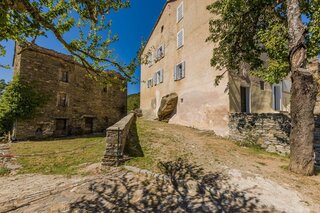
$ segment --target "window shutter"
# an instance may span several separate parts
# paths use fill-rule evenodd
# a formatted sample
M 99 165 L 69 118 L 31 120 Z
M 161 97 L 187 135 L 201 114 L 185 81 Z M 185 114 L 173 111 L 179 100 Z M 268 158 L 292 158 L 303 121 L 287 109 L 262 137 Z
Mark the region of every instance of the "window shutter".
M 163 43 L 162 48 L 162 57 L 166 56 L 165 55 L 165 45 Z
M 162 83 L 163 83 L 163 69 L 161 69 L 160 72 L 160 78 L 159 82 Z
M 158 85 L 157 84 L 157 73 L 155 73 L 153 77 L 154 86 Z
M 185 62 L 182 63 L 181 77 L 181 78 L 185 78 Z
M 175 66 L 174 69 L 174 79 L 176 82 L 177 78 L 177 66 Z
M 177 22 L 179 22 L 183 17 L 183 3 L 182 3 L 178 6 L 177 11 Z
M 183 41 L 184 33 L 182 29 L 179 33 L 178 31 L 177 38 L 177 48 L 179 48 L 183 46 Z

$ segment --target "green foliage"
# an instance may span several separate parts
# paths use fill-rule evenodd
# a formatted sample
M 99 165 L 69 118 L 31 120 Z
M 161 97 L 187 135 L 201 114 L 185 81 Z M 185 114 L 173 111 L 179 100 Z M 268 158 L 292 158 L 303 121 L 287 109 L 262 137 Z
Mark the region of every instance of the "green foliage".
M 0 98 L 2 94 L 3 94 L 4 90 L 7 85 L 5 81 L 2 79 L 0 79 Z
M 18 119 L 27 119 L 31 118 L 35 115 L 38 108 L 45 104 L 48 98 L 44 95 L 37 92 L 29 85 L 26 83 L 22 83 L 17 77 L 13 81 L 6 86 L 4 92 L 0 98 L 0 135 L 1 135 L 12 130 L 13 123 Z
M 57 39 L 75 58 L 75 60 L 85 66 L 93 78 L 100 78 L 112 83 L 115 83 L 102 71 L 113 69 L 119 72 L 126 77 L 126 80 L 132 80 L 132 76 L 139 62 L 140 51 L 130 64 L 124 64 L 117 61 L 110 46 L 114 42 L 118 40 L 117 36 L 112 34 L 110 29 L 113 20 L 107 18 L 110 13 L 129 7 L 129 0 L 72 0 L 68 1 L 54 0 L 23 0 L 19 1 L 13 0 L 2 0 L 0 3 L 0 41 L 7 40 L 11 40 L 23 43 L 30 41 L 34 41 L 39 36 L 46 36 L 50 31 Z M 4 46 L 0 44 L 0 56 L 6 55 L 6 50 Z M 70 30 L 74 31 L 72 40 L 67 40 L 66 35 Z M 108 35 L 106 39 L 101 35 Z
M 129 112 L 133 110 L 141 108 L 140 107 L 140 93 L 136 93 L 138 94 L 133 94 L 128 96 L 127 103 L 127 111 Z
M 271 83 L 275 83 L 287 76 L 290 70 L 288 39 L 288 32 L 286 8 L 286 1 L 282 0 L 278 1 L 272 0 L 253 0 L 249 2 L 245 0 L 217 0 L 206 8 L 216 17 L 210 21 L 210 30 L 211 34 L 207 41 L 219 44 L 213 50 L 213 55 L 211 61 L 211 65 L 219 69 L 227 68 L 228 71 L 240 73 L 244 70 L 251 71 L 251 74 L 258 76 Z M 312 58 L 316 56 L 320 53 L 320 0 L 314 0 L 312 1 L 306 0 L 301 2 L 302 14 L 310 20 L 304 24 L 308 31 L 305 43 L 308 50 L 308 57 Z
M 9 174 L 10 172 L 10 170 L 8 168 L 4 167 L 3 168 L 0 164 L 0 177 L 3 176 L 5 176 Z

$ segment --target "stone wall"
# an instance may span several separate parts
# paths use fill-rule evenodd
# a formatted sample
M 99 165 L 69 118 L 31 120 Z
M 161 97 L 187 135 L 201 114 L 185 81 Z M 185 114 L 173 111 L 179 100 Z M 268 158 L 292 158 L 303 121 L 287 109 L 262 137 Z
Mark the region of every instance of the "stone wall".
M 124 153 L 124 151 L 129 134 L 132 129 L 132 127 L 135 127 L 136 117 L 135 113 L 130 113 L 125 117 L 115 124 L 107 129 L 106 134 L 106 151 L 104 157 L 102 161 L 103 162 L 102 164 L 106 166 L 113 166 L 117 165 L 120 161 L 123 161 Z
M 71 56 L 66 55 L 37 46 L 32 46 L 21 52 L 21 46 L 17 45 L 15 50 L 14 67 L 14 75 L 18 75 L 22 81 L 30 84 L 35 90 L 44 95 L 48 96 L 49 100 L 44 107 L 38 109 L 38 115 L 33 119 L 22 121 L 17 121 L 14 129 L 16 140 L 35 139 L 41 139 L 49 137 L 55 137 L 86 134 L 104 132 L 107 127 L 112 125 L 126 115 L 127 93 L 120 89 L 120 85 L 125 88 L 127 86 L 122 83 L 123 77 L 119 74 L 111 71 L 107 72 L 113 80 L 117 77 L 116 83 L 110 87 L 105 87 L 101 85 L 96 81 L 88 77 L 86 69 L 75 62 Z M 61 119 L 67 128 L 57 129 L 59 120 L 61 128 Z M 66 105 L 61 105 L 61 96 L 66 97 Z M 69 79 L 65 82 L 62 77 L 66 71 Z
M 242 142 L 247 143 L 257 143 L 270 152 L 277 153 L 285 155 L 290 153 L 290 148 L 289 139 L 291 128 L 291 120 L 289 114 L 275 113 L 254 113 L 250 114 L 242 113 L 230 113 L 230 119 L 229 126 L 231 139 Z M 315 119 L 316 124 L 315 137 L 315 142 L 316 166 L 320 168 L 320 116 L 316 116 Z

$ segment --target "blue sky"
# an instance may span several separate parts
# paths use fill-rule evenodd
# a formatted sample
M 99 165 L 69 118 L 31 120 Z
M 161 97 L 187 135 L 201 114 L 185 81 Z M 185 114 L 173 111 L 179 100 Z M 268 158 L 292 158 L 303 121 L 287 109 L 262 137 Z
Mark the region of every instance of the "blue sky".
M 131 0 L 131 8 L 124 9 L 110 16 L 113 22 L 112 29 L 113 33 L 118 34 L 120 40 L 112 46 L 113 47 L 117 56 L 120 61 L 129 63 L 135 55 L 141 44 L 141 40 L 147 40 L 156 21 L 166 1 L 167 0 Z M 36 43 L 44 47 L 68 54 L 68 53 L 56 39 L 50 33 L 47 38 L 44 37 L 38 38 Z M 7 54 L 4 58 L 0 58 L 1 64 L 12 64 L 14 42 L 9 41 L 1 44 L 5 44 L 7 48 Z M 0 69 L 0 79 L 4 79 L 9 82 L 12 78 L 12 70 Z M 139 92 L 140 88 L 140 84 L 133 84 L 135 85 L 128 84 L 128 93 L 131 94 Z M 140 76 L 140 68 L 136 71 L 135 75 L 138 79 Z M 72 31 L 68 36 L 72 35 Z

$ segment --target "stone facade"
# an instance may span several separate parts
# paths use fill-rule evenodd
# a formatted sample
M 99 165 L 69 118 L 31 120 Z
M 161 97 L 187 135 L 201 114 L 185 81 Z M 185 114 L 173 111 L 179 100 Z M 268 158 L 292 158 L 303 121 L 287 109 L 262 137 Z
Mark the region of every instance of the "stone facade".
M 135 127 L 136 117 L 135 113 L 130 113 L 125 117 L 115 124 L 107 129 L 106 138 L 106 151 L 104 157 L 102 161 L 104 166 L 114 166 L 121 161 L 123 161 L 124 154 L 124 150 L 129 137 L 130 133 L 132 127 Z
M 291 128 L 291 120 L 289 114 L 275 113 L 260 113 L 262 114 L 255 113 L 251 114 L 241 113 L 231 113 L 230 116 L 229 129 L 230 127 L 230 138 L 234 140 L 243 142 L 248 143 L 257 143 L 270 152 L 286 155 L 290 154 L 290 147 L 289 140 Z M 316 116 L 315 119 L 315 148 L 316 166 L 320 169 L 320 116 Z
M 22 121 L 17 121 L 14 130 L 16 140 L 35 139 L 41 139 L 49 137 L 54 137 L 95 133 L 104 132 L 107 127 L 115 123 L 126 115 L 126 103 L 127 96 L 126 92 L 120 89 L 120 81 L 123 80 L 120 74 L 113 72 L 108 72 L 110 76 L 117 76 L 119 80 L 119 84 L 115 84 L 111 87 L 104 87 L 87 76 L 87 72 L 85 68 L 75 62 L 71 56 L 66 55 L 34 45 L 31 46 L 21 52 L 21 46 L 16 45 L 14 61 L 14 75 L 18 75 L 21 81 L 29 83 L 38 92 L 47 96 L 49 100 L 46 105 L 38 110 L 37 116 L 33 119 Z M 126 88 L 126 85 L 121 86 Z

